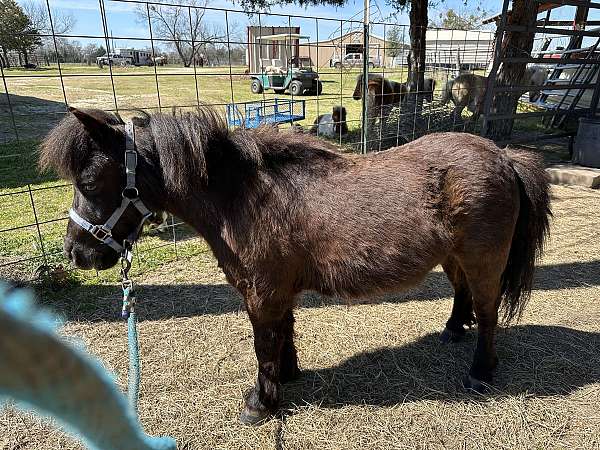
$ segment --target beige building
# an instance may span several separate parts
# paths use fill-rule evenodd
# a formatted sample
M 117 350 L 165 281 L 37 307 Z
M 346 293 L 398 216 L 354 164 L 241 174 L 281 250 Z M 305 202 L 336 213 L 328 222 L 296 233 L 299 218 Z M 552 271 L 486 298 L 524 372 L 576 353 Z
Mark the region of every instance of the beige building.
M 341 36 L 330 39 L 317 42 L 311 42 L 307 44 L 300 43 L 300 56 L 309 56 L 314 64 L 319 68 L 330 67 L 332 60 L 344 58 L 349 53 L 363 53 L 363 31 L 352 31 Z M 386 53 L 390 49 L 383 49 L 387 46 L 383 38 L 370 34 L 369 39 L 370 58 L 383 65 L 384 59 L 388 65 L 391 59 Z

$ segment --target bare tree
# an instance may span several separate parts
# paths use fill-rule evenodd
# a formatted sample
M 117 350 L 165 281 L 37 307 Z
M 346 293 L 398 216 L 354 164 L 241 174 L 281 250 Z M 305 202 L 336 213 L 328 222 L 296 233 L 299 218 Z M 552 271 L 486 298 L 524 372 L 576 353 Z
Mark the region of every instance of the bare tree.
M 147 23 L 150 18 L 153 37 L 168 40 L 170 45 L 174 48 L 185 67 L 189 67 L 207 45 L 220 41 L 224 41 L 227 36 L 226 32 L 219 26 L 207 24 L 205 20 L 205 8 L 209 0 L 163 0 L 160 5 L 151 5 L 147 7 L 141 4 L 136 11 L 139 23 Z M 173 3 L 168 6 L 164 3 Z
M 29 0 L 22 5 L 23 9 L 30 20 L 34 28 L 42 35 L 51 35 L 53 30 L 56 35 L 66 34 L 72 31 L 76 23 L 75 17 L 71 14 L 66 14 L 56 8 L 51 9 L 52 24 L 50 18 L 46 4 L 35 0 Z

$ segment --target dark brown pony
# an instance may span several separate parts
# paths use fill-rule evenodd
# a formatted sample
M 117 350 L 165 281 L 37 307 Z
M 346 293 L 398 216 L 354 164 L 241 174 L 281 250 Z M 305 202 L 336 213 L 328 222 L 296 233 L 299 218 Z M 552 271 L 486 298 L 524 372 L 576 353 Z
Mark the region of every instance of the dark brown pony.
M 379 107 L 387 105 L 400 105 L 411 91 L 406 83 L 398 82 L 385 78 L 379 74 L 368 74 L 368 92 L 369 98 L 373 101 L 372 105 Z M 418 93 L 423 99 L 429 102 L 433 102 L 433 96 L 436 84 L 435 80 L 429 78 L 425 78 L 423 92 Z M 356 82 L 355 89 L 353 93 L 353 100 L 359 100 L 362 98 L 363 84 L 363 74 L 358 74 Z
M 379 107 L 386 105 L 399 105 L 403 100 L 408 91 L 405 83 L 398 82 L 385 78 L 379 74 L 368 74 L 368 97 L 373 101 L 372 105 Z M 353 93 L 353 100 L 359 100 L 362 98 L 363 86 L 363 73 L 357 76 L 355 89 Z
M 348 133 L 347 118 L 347 112 L 345 107 L 337 105 L 339 106 L 334 106 L 331 114 L 320 114 L 315 120 L 313 125 L 310 130 L 311 133 L 320 135 L 324 135 L 328 137 L 337 137 L 344 136 Z
M 541 161 L 531 153 L 499 149 L 490 141 L 473 135 L 452 133 L 432 134 L 395 149 L 365 156 L 345 155 L 334 151 L 335 147 L 307 134 L 281 132 L 269 127 L 229 131 L 219 116 L 208 108 L 176 117 L 158 114 L 137 123 L 136 145 L 139 156 L 137 183 L 142 201 L 154 211 L 169 211 L 191 225 L 205 238 L 230 283 L 241 293 L 253 328 L 258 370 L 256 386 L 248 392 L 241 418 L 244 423 L 258 423 L 277 410 L 281 394 L 281 384 L 300 375 L 294 341 L 293 308 L 300 293 L 309 290 L 340 297 L 353 298 L 401 290 L 419 283 L 433 267 L 441 263 L 455 290 L 454 305 L 441 340 L 458 340 L 476 319 L 479 337 L 466 385 L 480 391 L 490 382 L 497 361 L 494 339 L 500 307 L 507 321 L 519 316 L 530 294 L 535 263 L 548 231 L 550 213 L 548 183 Z M 53 168 L 74 184 L 73 209 L 92 222 L 103 223 L 120 203 L 124 181 L 124 125 L 117 117 L 97 110 L 74 110 L 48 136 L 41 149 L 41 168 Z M 64 243 L 65 253 L 78 267 L 104 269 L 116 264 L 119 255 L 70 221 Z M 115 240 L 123 240 L 139 222 L 135 211 L 128 211 L 112 232 Z

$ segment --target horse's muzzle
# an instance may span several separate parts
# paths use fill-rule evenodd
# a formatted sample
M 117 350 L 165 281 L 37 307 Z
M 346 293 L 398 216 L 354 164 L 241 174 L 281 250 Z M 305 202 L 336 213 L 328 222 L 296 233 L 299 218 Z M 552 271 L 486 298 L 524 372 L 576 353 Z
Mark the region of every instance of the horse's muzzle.
M 110 251 L 105 251 L 104 249 L 88 248 L 74 242 L 67 237 L 64 242 L 64 255 L 77 269 L 88 270 L 92 269 L 99 270 L 103 270 L 111 268 L 118 262 L 119 256 L 118 254 L 110 249 Z

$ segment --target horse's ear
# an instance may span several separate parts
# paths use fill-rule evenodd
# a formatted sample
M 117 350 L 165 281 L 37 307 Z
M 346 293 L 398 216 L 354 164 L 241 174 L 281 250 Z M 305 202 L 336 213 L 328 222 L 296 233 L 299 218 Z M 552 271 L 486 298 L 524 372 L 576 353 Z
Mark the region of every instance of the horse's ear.
M 108 122 L 104 112 L 99 110 L 84 110 L 69 106 L 69 110 L 83 125 L 93 139 L 97 141 L 101 141 L 107 139 L 114 139 L 117 135 L 117 130 L 110 124 Z

